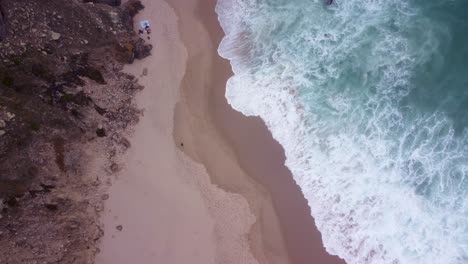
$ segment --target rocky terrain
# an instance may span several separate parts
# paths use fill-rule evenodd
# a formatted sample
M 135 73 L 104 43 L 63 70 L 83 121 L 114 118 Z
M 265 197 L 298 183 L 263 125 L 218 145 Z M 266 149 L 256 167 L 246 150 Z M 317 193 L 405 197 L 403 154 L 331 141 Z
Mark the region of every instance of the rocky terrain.
M 118 156 L 131 146 L 125 136 L 137 121 L 140 111 L 133 105 L 133 97 L 141 87 L 135 78 L 122 72 L 123 65 L 150 55 L 151 47 L 136 35 L 133 29 L 133 16 L 143 7 L 139 1 L 132 0 L 122 4 L 117 0 L 0 0 L 0 263 L 93 263 L 94 256 L 99 250 L 96 243 L 103 234 L 97 218 L 108 196 L 105 192 L 106 183 L 119 168 Z

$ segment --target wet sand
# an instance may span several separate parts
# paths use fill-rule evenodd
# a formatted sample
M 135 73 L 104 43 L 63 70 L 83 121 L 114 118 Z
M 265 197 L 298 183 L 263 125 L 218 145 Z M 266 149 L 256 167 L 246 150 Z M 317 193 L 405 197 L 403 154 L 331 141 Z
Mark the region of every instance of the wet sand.
M 204 96 L 202 106 L 194 104 L 192 111 L 210 121 L 224 144 L 230 149 L 231 153 L 245 173 L 263 187 L 267 193 L 268 199 L 273 201 L 274 211 L 266 213 L 263 209 L 256 213 L 259 226 L 255 227 L 251 235 L 256 232 L 256 228 L 265 241 L 263 245 L 268 246 L 271 240 L 279 237 L 269 236 L 267 227 L 275 224 L 267 223 L 274 220 L 267 217 L 278 217 L 282 239 L 292 263 L 345 263 L 339 258 L 328 254 L 323 247 L 320 234 L 316 228 L 307 203 L 300 190 L 294 181 L 290 172 L 284 165 L 285 158 L 283 149 L 274 139 L 262 120 L 256 117 L 246 117 L 231 108 L 225 97 L 225 86 L 228 78 L 233 75 L 229 62 L 217 55 L 217 48 L 224 34 L 218 22 L 217 17 L 214 11 L 216 0 L 172 0 L 167 1 L 175 7 L 181 21 L 180 26 L 183 40 L 188 48 L 189 54 L 200 60 L 200 55 L 210 61 L 211 67 L 207 67 L 205 71 L 211 73 L 197 82 L 192 75 L 187 78 L 182 89 L 187 101 L 200 96 Z M 229 180 L 218 177 L 213 177 L 213 181 L 224 189 L 236 192 Z M 208 152 L 204 158 L 206 166 L 210 172 L 210 157 Z M 192 150 L 192 157 L 200 155 L 200 151 Z M 187 66 L 200 70 L 199 63 Z M 194 30 L 198 22 L 203 29 Z M 244 194 L 250 202 L 251 207 L 256 201 L 250 201 L 249 196 Z M 215 176 L 223 172 L 222 171 L 209 174 Z M 193 148 L 203 148 L 203 143 Z M 262 250 L 254 245 L 253 249 Z M 207 35 L 211 43 L 207 43 Z

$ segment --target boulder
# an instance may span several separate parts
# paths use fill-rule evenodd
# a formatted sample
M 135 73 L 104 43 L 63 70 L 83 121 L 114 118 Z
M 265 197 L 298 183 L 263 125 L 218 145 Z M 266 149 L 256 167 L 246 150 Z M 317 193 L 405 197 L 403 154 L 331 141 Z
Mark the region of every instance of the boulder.
M 130 64 L 133 63 L 134 59 L 135 59 L 134 54 L 134 46 L 130 43 L 123 43 L 125 44 L 117 45 L 115 47 L 115 57 L 117 60 L 118 61 L 122 63 L 126 63 Z
M 140 0 L 130 0 L 124 4 L 123 7 L 124 9 L 130 17 L 134 17 L 140 10 L 144 9 L 144 7 Z
M 58 203 L 57 203 L 53 201 L 49 201 L 51 202 L 46 202 L 44 205 L 46 208 L 52 211 L 54 211 L 58 210 L 58 205 L 59 207 Z
M 15 114 L 13 113 L 7 112 L 6 114 L 7 118 L 7 121 L 10 121 L 15 118 Z
M 152 45 L 146 45 L 143 39 L 140 38 L 135 42 L 134 47 L 134 54 L 136 59 L 142 59 L 150 55 L 151 55 Z
M 114 173 L 118 171 L 119 169 L 118 164 L 116 163 L 112 163 L 110 167 L 111 171 Z
M 124 137 L 122 137 L 120 141 L 120 142 L 127 150 L 131 145 L 131 144 L 129 140 Z
M 51 31 L 51 39 L 54 40 L 59 40 L 61 36 L 61 34 L 53 31 Z
M 44 181 L 46 182 L 41 182 L 40 185 L 45 191 L 50 192 L 50 190 L 56 188 L 56 184 L 50 181 Z
M 105 137 L 107 135 L 105 129 L 101 127 L 96 129 L 96 133 L 98 137 Z

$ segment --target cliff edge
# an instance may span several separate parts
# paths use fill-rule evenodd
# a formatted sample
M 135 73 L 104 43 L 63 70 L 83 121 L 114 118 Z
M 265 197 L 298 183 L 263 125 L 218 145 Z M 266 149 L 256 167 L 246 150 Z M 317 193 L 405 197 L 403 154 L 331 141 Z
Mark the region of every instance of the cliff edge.
M 98 220 L 105 194 L 106 181 L 119 169 L 118 156 L 131 146 L 125 136 L 137 121 L 140 113 L 133 103 L 133 96 L 142 88 L 135 77 L 121 72 L 123 65 L 148 56 L 152 48 L 133 31 L 133 16 L 143 7 L 139 1 L 129 1 L 122 5 L 117 1 L 45 0 L 0 0 L 0 248 L 0 263 L 93 263 L 94 256 L 98 251 L 96 244 L 103 232 Z

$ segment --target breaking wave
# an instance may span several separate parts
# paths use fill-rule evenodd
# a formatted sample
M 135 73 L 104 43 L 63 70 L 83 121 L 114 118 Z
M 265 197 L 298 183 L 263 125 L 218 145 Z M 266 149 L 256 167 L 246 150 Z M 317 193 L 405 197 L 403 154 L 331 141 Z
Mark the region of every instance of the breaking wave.
M 317 0 L 218 0 L 216 11 L 226 35 L 219 48 L 220 55 L 230 60 L 235 75 L 228 81 L 226 96 L 233 107 L 246 115 L 261 116 L 288 156 L 286 162 L 308 201 L 328 252 L 339 256 L 349 263 L 384 263 L 459 264 L 468 263 L 468 96 L 468 19 L 465 15 L 468 3 L 462 0 L 407 1 L 403 0 L 342 0 L 328 6 Z

